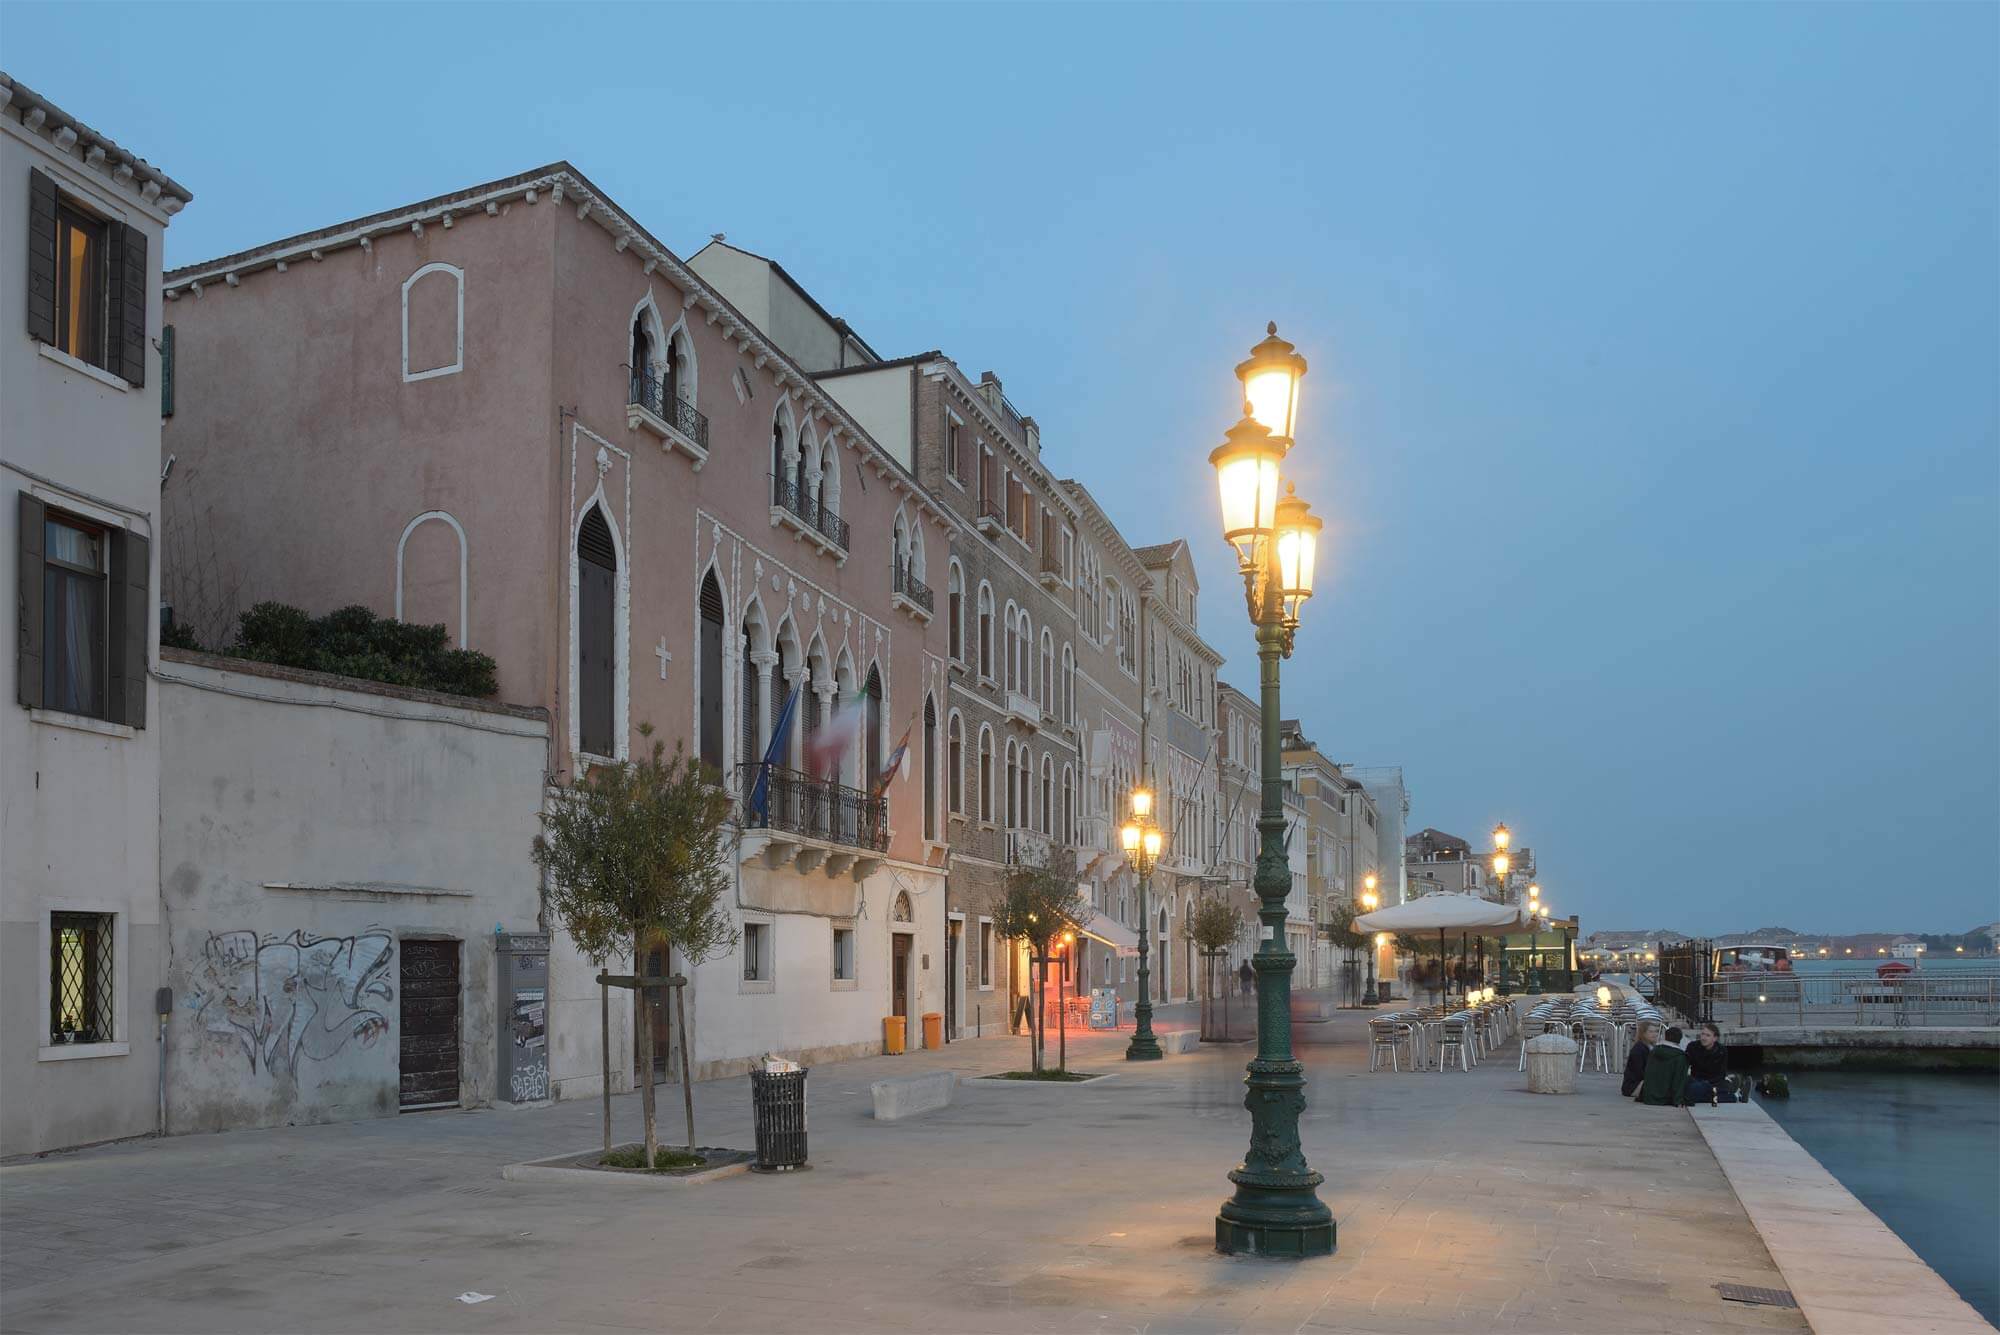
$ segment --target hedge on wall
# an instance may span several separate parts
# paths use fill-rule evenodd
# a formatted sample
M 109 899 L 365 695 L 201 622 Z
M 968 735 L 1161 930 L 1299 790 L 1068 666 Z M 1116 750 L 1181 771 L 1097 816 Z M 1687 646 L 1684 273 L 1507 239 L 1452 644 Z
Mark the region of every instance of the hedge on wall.
M 485 653 L 451 647 L 444 625 L 417 625 L 379 616 L 362 605 L 347 606 L 316 618 L 298 608 L 278 602 L 262 602 L 241 614 L 235 643 L 217 650 L 222 655 L 452 694 L 485 697 L 497 692 L 496 663 Z

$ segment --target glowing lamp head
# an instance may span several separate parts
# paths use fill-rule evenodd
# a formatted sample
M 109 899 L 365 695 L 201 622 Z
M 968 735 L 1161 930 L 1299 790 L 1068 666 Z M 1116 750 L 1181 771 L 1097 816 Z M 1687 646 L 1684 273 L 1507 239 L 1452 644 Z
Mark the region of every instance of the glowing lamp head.
M 1260 548 L 1274 533 L 1279 495 L 1279 466 L 1288 448 L 1248 414 L 1225 434 L 1225 443 L 1210 453 L 1210 463 L 1216 468 L 1225 539 L 1236 548 L 1241 569 L 1252 569 L 1257 565 Z
M 1492 859 L 1492 868 L 1496 877 L 1503 878 L 1507 875 L 1510 864 L 1510 858 L 1505 853 L 1496 853 Z
M 1511 833 L 1504 823 L 1496 824 L 1492 834 L 1494 846 L 1497 850 L 1506 850 L 1511 844 Z
M 1253 348 L 1249 359 L 1237 366 L 1236 373 L 1241 381 L 1250 416 L 1269 431 L 1271 435 L 1287 442 L 1294 440 L 1299 384 L 1307 369 L 1306 360 L 1296 352 L 1295 345 L 1277 336 L 1275 322 L 1267 324 L 1267 337 Z
M 1612 993 L 1608 986 L 1601 985 L 1596 990 L 1596 996 L 1600 1005 L 1609 1006 L 1612 1000 Z
M 1378 882 L 1378 878 L 1376 872 L 1370 871 L 1364 875 L 1364 888 L 1368 891 L 1372 892 L 1376 889 Z
M 1130 794 L 1131 809 L 1133 816 L 1143 819 L 1150 816 L 1153 810 L 1154 796 L 1150 789 L 1143 787 L 1135 787 Z
M 1275 515 L 1278 590 L 1283 599 L 1285 619 L 1296 624 L 1301 604 L 1312 595 L 1315 576 L 1317 545 L 1324 523 L 1311 513 L 1307 503 L 1297 498 L 1288 485 L 1286 495 L 1277 503 Z
M 1371 887 L 1365 890 L 1361 896 L 1361 902 L 1364 909 L 1370 912 L 1374 911 L 1379 905 L 1379 897 Z
M 1134 823 L 1129 823 L 1121 827 L 1120 834 L 1121 846 L 1126 853 L 1133 853 L 1139 848 L 1142 835 L 1140 827 Z
M 1145 855 L 1149 860 L 1157 858 L 1162 850 L 1163 844 L 1162 832 L 1156 827 L 1149 827 L 1144 831 L 1142 844 Z

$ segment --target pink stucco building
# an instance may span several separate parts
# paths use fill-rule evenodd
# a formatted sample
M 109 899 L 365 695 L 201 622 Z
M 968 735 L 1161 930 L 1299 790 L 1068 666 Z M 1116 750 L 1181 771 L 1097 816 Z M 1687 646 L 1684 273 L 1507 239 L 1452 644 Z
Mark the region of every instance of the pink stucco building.
M 926 580 L 948 547 L 944 518 L 911 477 L 814 378 L 572 166 L 563 162 L 177 270 L 165 276 L 166 323 L 174 328 L 173 411 L 165 430 L 164 587 L 175 614 L 209 643 L 227 640 L 236 612 L 270 598 L 320 613 L 347 603 L 449 628 L 456 642 L 497 659 L 501 697 L 552 711 L 551 775 L 632 754 L 642 723 L 701 756 L 742 796 L 795 687 L 798 701 L 777 783 L 746 817 L 734 904 L 742 945 L 692 970 L 693 1061 L 698 1074 L 722 1074 L 771 1049 L 818 1061 L 879 1049 L 884 1016 L 942 1009 L 944 920 L 941 738 L 946 636 Z M 551 1079 L 558 1098 L 596 1092 L 598 999 L 588 964 L 558 952 L 551 978 Z M 813 775 L 805 741 L 850 706 L 861 716 L 858 741 Z M 633 1071 L 629 1002 L 619 1006 L 617 1085 Z M 906 734 L 909 756 L 878 799 L 877 782 Z

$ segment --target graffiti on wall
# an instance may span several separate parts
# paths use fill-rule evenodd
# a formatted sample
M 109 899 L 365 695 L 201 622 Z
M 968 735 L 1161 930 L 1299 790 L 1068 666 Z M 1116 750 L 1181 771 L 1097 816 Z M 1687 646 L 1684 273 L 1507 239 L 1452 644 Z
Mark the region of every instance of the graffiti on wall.
M 385 1007 L 394 998 L 388 975 L 395 945 L 387 929 L 371 926 L 350 936 L 322 937 L 297 929 L 281 936 L 240 930 L 208 934 L 190 981 L 188 1004 L 203 1031 L 236 1040 L 254 1071 L 296 1076 L 300 1060 L 326 1061 L 353 1043 L 369 1048 L 390 1030 Z

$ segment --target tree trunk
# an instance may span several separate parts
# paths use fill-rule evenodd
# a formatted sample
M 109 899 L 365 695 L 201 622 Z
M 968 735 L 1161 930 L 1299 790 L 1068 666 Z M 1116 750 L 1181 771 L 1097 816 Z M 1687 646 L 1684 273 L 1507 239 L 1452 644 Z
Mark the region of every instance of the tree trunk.
M 1032 961 L 1030 1034 L 1031 1042 L 1031 1070 L 1039 1074 L 1044 1068 L 1045 1044 L 1044 1040 L 1045 1022 L 1044 1006 L 1045 980 L 1045 968 L 1038 953 Z
M 609 1016 L 609 985 L 600 981 L 601 1013 L 601 1050 L 603 1074 L 602 1103 L 604 1151 L 607 1156 L 612 1152 L 611 1075 L 612 1070 Z M 600 974 L 604 969 L 604 965 L 600 964 Z M 545 1004 L 545 1017 L 548 1012 Z
M 657 1149 L 657 1135 L 653 1070 L 654 1037 L 653 1032 L 653 1015 L 649 990 L 644 984 L 645 975 L 640 975 L 641 986 L 634 990 L 638 1000 L 640 1038 L 639 1043 L 639 1063 L 642 1073 L 642 1109 L 645 1167 L 649 1169 L 653 1166 Z
M 689 1052 L 686 1022 L 686 985 L 673 989 L 678 1003 L 676 1011 L 680 1042 L 681 1062 L 681 1082 L 683 1087 L 687 1134 L 687 1148 L 691 1153 L 695 1146 L 695 1127 L 689 1068 Z

